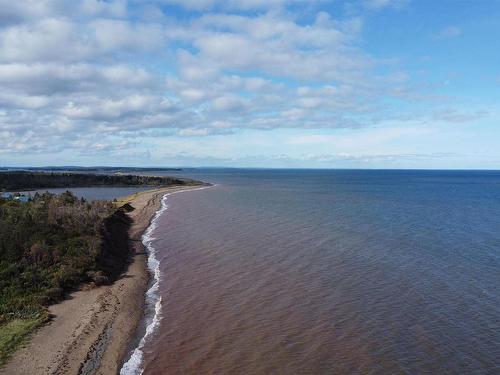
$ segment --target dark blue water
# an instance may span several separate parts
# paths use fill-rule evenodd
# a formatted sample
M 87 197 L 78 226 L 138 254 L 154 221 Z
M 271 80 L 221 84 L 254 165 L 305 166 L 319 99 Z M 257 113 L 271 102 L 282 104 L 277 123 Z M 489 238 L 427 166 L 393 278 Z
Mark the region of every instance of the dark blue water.
M 163 302 L 161 327 L 146 346 L 145 374 L 344 374 L 500 374 L 500 172 L 432 171 L 191 170 L 180 175 L 217 183 L 214 188 L 175 195 L 168 198 L 169 209 L 160 218 L 154 241 L 162 272 L 160 287 Z

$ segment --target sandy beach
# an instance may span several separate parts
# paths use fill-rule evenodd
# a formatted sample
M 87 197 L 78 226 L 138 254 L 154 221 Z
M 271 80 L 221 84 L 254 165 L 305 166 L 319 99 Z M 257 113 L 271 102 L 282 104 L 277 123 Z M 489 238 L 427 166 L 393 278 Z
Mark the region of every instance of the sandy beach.
M 130 349 L 130 343 L 134 340 L 139 322 L 143 316 L 145 293 L 150 276 L 147 267 L 147 255 L 140 239 L 155 213 L 160 208 L 162 196 L 166 193 L 191 188 L 175 186 L 139 193 L 130 197 L 129 203 L 135 209 L 128 214 L 133 220 L 129 233 L 133 246 L 133 258 L 129 266 L 122 276 L 112 284 L 72 293 L 69 298 L 49 308 L 54 319 L 34 333 L 27 345 L 16 352 L 5 366 L 0 369 L 0 374 L 117 374 Z

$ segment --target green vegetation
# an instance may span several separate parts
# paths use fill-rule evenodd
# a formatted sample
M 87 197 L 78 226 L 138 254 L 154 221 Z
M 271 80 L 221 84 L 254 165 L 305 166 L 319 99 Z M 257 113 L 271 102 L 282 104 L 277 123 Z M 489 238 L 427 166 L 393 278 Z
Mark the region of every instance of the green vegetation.
M 120 174 L 118 175 L 82 173 L 53 173 L 16 171 L 14 172 L 0 172 L 0 189 L 7 191 L 36 189 L 41 188 L 61 188 L 99 186 L 150 186 L 187 185 L 196 184 L 197 182 L 187 179 L 181 179 L 172 177 L 128 175 Z
M 4 363 L 13 352 L 26 341 L 28 334 L 43 324 L 47 319 L 47 313 L 39 315 L 41 316 L 37 318 L 27 319 L 14 319 L 0 326 L 0 365 Z
M 151 172 L 162 172 L 181 171 L 181 168 L 173 168 L 151 167 L 147 168 L 143 167 L 120 167 L 98 166 L 87 167 L 77 166 L 45 166 L 43 167 L 26 167 L 22 168 L 4 167 L 0 167 L 0 172 L 1 170 L 10 171 L 38 171 L 45 172 L 49 171 L 70 172 L 91 172 L 106 173 L 110 174 L 120 172 L 124 173 Z
M 123 209 L 116 209 L 112 202 L 101 201 L 87 202 L 74 196 L 69 192 L 58 195 L 48 193 L 38 194 L 28 203 L 0 200 L 0 365 L 24 339 L 26 335 L 48 319 L 47 305 L 61 300 L 66 294 L 84 282 L 103 284 L 114 278 L 122 271 L 128 260 L 129 251 L 127 231 L 130 225 L 130 220 Z
M 8 194 L 4 194 L 5 198 L 0 198 L 0 366 L 11 353 L 27 339 L 27 335 L 49 319 L 48 306 L 60 300 L 83 283 L 98 285 L 112 281 L 125 269 L 130 253 L 128 230 L 132 221 L 125 213 L 133 209 L 125 198 L 117 207 L 118 202 L 97 201 L 89 202 L 78 198 L 69 192 L 58 195 L 49 193 L 37 194 L 30 200 L 14 199 Z M 146 186 L 161 187 L 171 185 L 197 185 L 202 183 L 193 180 L 164 177 L 78 173 L 11 172 L 0 172 L 0 190 L 9 191 L 44 188 L 102 186 Z

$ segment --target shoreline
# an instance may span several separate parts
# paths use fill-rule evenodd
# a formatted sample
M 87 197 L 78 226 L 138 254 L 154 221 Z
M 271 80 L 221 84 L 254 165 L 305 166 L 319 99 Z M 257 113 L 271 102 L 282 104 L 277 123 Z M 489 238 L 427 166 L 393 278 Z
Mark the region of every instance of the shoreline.
M 135 209 L 127 214 L 133 221 L 128 233 L 131 244 L 131 258 L 127 268 L 119 278 L 111 284 L 87 290 L 83 289 L 72 293 L 63 301 L 48 308 L 53 319 L 33 333 L 25 346 L 18 349 L 0 370 L 0 374 L 114 374 L 119 373 L 121 366 L 130 355 L 132 342 L 137 339 L 137 331 L 145 310 L 145 294 L 149 284 L 150 272 L 147 265 L 148 254 L 141 238 L 150 225 L 154 216 L 161 209 L 163 197 L 167 194 L 199 188 L 199 186 L 173 186 L 138 193 L 122 199 L 120 203 L 128 203 Z
M 146 291 L 145 296 L 144 316 L 145 320 L 141 331 L 141 335 L 137 335 L 134 347 L 129 351 L 130 355 L 127 361 L 123 363 L 120 372 L 121 375 L 132 375 L 142 372 L 144 363 L 144 354 L 143 349 L 150 335 L 154 333 L 155 328 L 160 324 L 161 318 L 161 313 L 162 299 L 158 292 L 160 277 L 159 261 L 156 257 L 156 249 L 150 244 L 156 239 L 151 235 L 157 227 L 156 222 L 168 208 L 167 200 L 169 196 L 179 193 L 190 191 L 205 189 L 212 186 L 204 186 L 167 192 L 163 195 L 160 201 L 160 207 L 156 212 L 149 225 L 142 236 L 142 243 L 148 252 L 147 266 L 153 282 Z

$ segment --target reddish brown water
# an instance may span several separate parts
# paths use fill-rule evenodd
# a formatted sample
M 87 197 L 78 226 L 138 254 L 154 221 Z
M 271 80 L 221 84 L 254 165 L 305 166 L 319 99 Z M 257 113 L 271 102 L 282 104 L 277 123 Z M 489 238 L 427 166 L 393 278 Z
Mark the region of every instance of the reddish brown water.
M 499 257 L 500 235 L 500 174 L 484 176 L 419 174 L 407 175 L 394 173 L 387 176 L 326 173 L 276 176 L 271 174 L 250 176 L 227 177 L 215 188 L 168 197 L 168 210 L 159 217 L 153 240 L 161 270 L 162 319 L 159 326 L 144 347 L 145 374 L 499 374 L 500 342 L 500 276 Z

